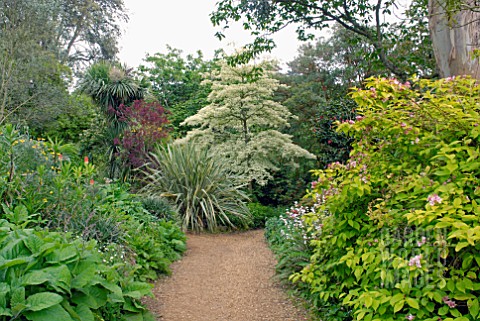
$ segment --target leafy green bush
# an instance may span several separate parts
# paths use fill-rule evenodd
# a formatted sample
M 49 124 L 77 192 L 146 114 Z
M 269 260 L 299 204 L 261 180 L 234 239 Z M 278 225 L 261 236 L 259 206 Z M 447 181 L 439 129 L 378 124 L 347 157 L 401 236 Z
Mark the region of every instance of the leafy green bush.
M 98 318 L 106 320 L 118 320 L 129 317 L 141 320 L 139 313 L 144 314 L 144 309 L 139 300 L 150 289 L 149 285 L 141 281 L 156 278 L 158 273 L 169 273 L 168 265 L 174 260 L 178 259 L 185 250 L 185 236 L 176 223 L 160 220 L 145 209 L 137 197 L 129 193 L 127 185 L 106 181 L 104 185 L 97 176 L 96 169 L 86 156 L 81 162 L 76 161 L 77 157 L 60 154 L 67 149 L 59 140 L 42 141 L 32 140 L 27 136 L 22 134 L 11 125 L 0 127 L 0 219 L 6 219 L 14 229 L 33 227 L 67 232 L 77 238 L 76 242 L 85 242 L 98 245 L 98 249 L 90 249 L 99 255 L 102 266 L 93 266 L 105 279 L 120 287 L 128 297 L 121 302 L 107 300 L 95 310 Z M 58 245 L 70 243 L 72 238 L 51 232 L 59 237 Z
M 259 203 L 250 203 L 247 205 L 251 215 L 251 223 L 248 225 L 252 228 L 264 228 L 267 220 L 274 217 L 278 217 L 285 212 L 285 208 L 281 207 L 274 208 L 269 206 L 265 206 Z
M 58 159 L 54 157 L 54 151 L 48 147 L 43 139 L 34 140 L 26 134 L 23 134 L 12 125 L 8 124 L 0 127 L 0 199 L 9 205 L 13 206 L 20 203 L 26 206 L 31 213 L 38 211 L 45 207 L 45 200 L 51 190 L 45 191 L 43 187 L 47 181 L 51 180 L 58 165 Z
M 97 240 L 103 248 L 107 248 L 110 244 L 115 243 L 121 246 L 126 255 L 132 263 L 134 271 L 134 277 L 142 281 L 155 279 L 159 273 L 169 274 L 169 264 L 178 259 L 186 249 L 185 244 L 186 240 L 185 236 L 175 222 L 167 222 L 159 219 L 146 210 L 138 200 L 136 196 L 129 193 L 125 185 L 116 183 L 110 183 L 90 189 L 87 193 L 92 193 L 91 206 L 86 218 L 73 214 L 81 224 L 72 225 L 73 218 L 68 224 L 68 230 L 78 234 L 84 238 Z
M 120 320 L 148 320 L 147 313 L 139 300 L 142 296 L 150 294 L 150 286 L 145 283 L 122 281 L 124 287 L 120 288 L 121 278 L 113 267 L 106 266 L 102 261 L 102 256 L 97 249 L 94 241 L 86 242 L 79 238 L 75 239 L 61 233 L 20 229 L 4 220 L 0 220 L 0 320 L 14 319 L 38 321 L 49 320 L 92 320 L 103 317 L 108 310 L 116 309 Z
M 180 259 L 181 255 L 186 249 L 186 238 L 177 225 L 170 222 L 160 220 L 156 222 L 143 223 L 136 226 L 136 228 L 130 228 L 127 240 L 128 247 L 134 251 L 135 255 L 135 274 L 141 281 L 157 279 L 157 273 L 169 274 L 170 270 L 169 266 L 174 261 Z
M 167 199 L 163 197 L 150 196 L 140 197 L 139 200 L 145 209 L 157 218 L 162 219 L 162 218 L 168 221 L 180 222 L 179 214 L 171 203 Z
M 220 226 L 227 226 L 234 227 L 230 219 L 231 216 L 235 216 L 242 220 L 246 219 L 249 214 L 245 203 L 249 199 L 241 189 L 242 185 L 237 184 L 237 178 L 231 173 L 225 160 L 214 155 L 205 150 L 199 150 L 189 143 L 169 145 L 165 147 L 158 146 L 156 150 L 152 155 L 152 163 L 146 176 L 147 185 L 143 190 L 143 194 L 171 197 L 176 203 L 181 220 L 183 229 L 201 230 L 206 229 L 213 231 Z
M 465 78 L 416 81 L 414 91 L 408 82 L 403 84 L 393 79 L 370 79 L 366 84 L 367 89 L 351 93 L 359 106 L 357 120 L 341 123 L 338 129 L 353 136 L 355 140 L 349 161 L 345 164 L 336 163 L 323 170 L 314 171 L 317 178 L 311 195 L 321 200 L 314 213 L 303 215 L 308 225 L 322 223 L 322 229 L 310 243 L 315 248 L 308 265 L 291 279 L 308 284 L 310 293 L 318 293 L 321 305 L 339 305 L 353 313 L 345 320 L 414 320 L 435 321 L 440 320 L 459 321 L 478 320 L 480 287 L 478 276 L 480 269 L 480 223 L 480 190 L 478 183 L 480 176 L 479 146 L 480 138 L 480 88 L 476 80 Z

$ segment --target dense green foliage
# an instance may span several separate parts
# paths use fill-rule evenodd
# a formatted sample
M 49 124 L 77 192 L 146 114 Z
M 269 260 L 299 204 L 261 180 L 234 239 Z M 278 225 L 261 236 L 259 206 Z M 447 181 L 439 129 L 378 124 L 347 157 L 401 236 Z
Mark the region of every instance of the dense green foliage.
M 46 320 L 91 320 L 113 316 L 110 320 L 133 320 L 134 315 L 141 320 L 151 320 L 145 313 L 145 309 L 138 303 L 141 296 L 150 294 L 150 285 L 143 283 L 121 281 L 123 277 L 119 275 L 114 266 L 107 266 L 96 248 L 94 241 L 86 242 L 79 238 L 73 240 L 70 236 L 59 233 L 20 228 L 2 219 L 0 230 L 0 265 L 1 269 L 0 280 L 0 320 L 14 319 L 39 321 Z
M 185 236 L 175 222 L 168 222 L 160 216 L 165 212 L 157 207 L 156 211 L 150 213 L 135 196 L 129 193 L 126 185 L 106 180 L 101 184 L 96 168 L 87 157 L 78 160 L 75 145 L 63 144 L 59 139 L 34 140 L 18 131 L 13 125 L 0 126 L 0 197 L 2 204 L 0 211 L 2 250 L 0 260 L 5 268 L 1 281 L 0 310 L 6 315 L 24 315 L 29 320 L 43 320 L 57 316 L 61 320 L 93 320 L 93 316 L 107 320 L 148 320 L 148 314 L 140 301 L 141 297 L 150 293 L 151 286 L 143 281 L 155 279 L 158 274 L 169 273 L 169 265 L 185 251 Z M 23 284 L 22 277 L 29 277 Z
M 248 225 L 252 228 L 264 228 L 267 220 L 275 217 L 279 217 L 283 213 L 285 212 L 285 208 L 281 207 L 276 208 L 263 205 L 259 203 L 249 203 L 248 206 L 251 216 L 251 221 Z
M 164 148 L 159 146 L 152 156 L 152 162 L 146 175 L 146 186 L 143 191 L 145 194 L 169 197 L 176 203 L 178 211 L 181 217 L 183 229 L 202 230 L 207 229 L 214 232 L 219 226 L 234 227 L 230 217 L 234 217 L 244 225 L 249 213 L 245 203 L 248 199 L 247 195 L 243 192 L 239 177 L 233 174 L 229 168 L 229 164 L 223 159 L 205 149 L 201 150 L 191 143 L 168 145 Z
M 439 320 L 477 320 L 479 311 L 478 294 L 478 217 L 479 137 L 478 85 L 472 79 L 446 79 L 437 81 L 415 80 L 415 90 L 410 83 L 401 83 L 393 79 L 370 79 L 365 90 L 356 90 L 352 95 L 360 107 L 357 121 L 343 122 L 338 129 L 355 137 L 350 160 L 346 164 L 334 163 L 328 169 L 315 171 L 318 178 L 312 185 L 312 196 L 319 201 L 315 211 L 302 215 L 308 231 L 314 226 L 321 226 L 310 243 L 314 250 L 308 265 L 292 277 L 315 303 L 321 316 L 330 320 Z M 336 315 L 326 315 L 321 306 L 333 307 L 328 312 L 337 311 Z
M 180 224 L 179 214 L 175 207 L 173 203 L 166 198 L 162 197 L 155 196 L 149 195 L 151 196 L 142 196 L 138 199 L 142 204 L 143 207 L 150 213 L 156 217 L 160 219 L 164 219 L 168 221 L 179 222 Z
M 292 141 L 315 155 L 317 160 L 309 160 L 301 159 L 297 161 L 298 167 L 294 170 L 284 165 L 279 166 L 280 170 L 273 175 L 273 179 L 264 186 L 254 186 L 254 194 L 256 199 L 264 204 L 273 205 L 288 205 L 303 196 L 306 186 L 311 178 L 309 172 L 310 168 L 323 168 L 332 162 L 347 160 L 350 150 L 351 139 L 342 133 L 336 133 L 334 123 L 338 120 L 348 120 L 355 119 L 355 102 L 346 96 L 350 87 L 358 85 L 369 75 L 385 73 L 383 69 L 377 63 L 364 59 L 373 49 L 366 44 L 358 41 L 358 36 L 341 28 L 334 28 L 329 39 L 320 38 L 316 42 L 303 45 L 298 49 L 298 56 L 288 63 L 289 69 L 286 74 L 275 75 L 287 87 L 280 87 L 276 95 L 276 99 L 286 106 L 294 116 L 290 121 L 290 127 L 285 129 L 285 133 L 292 135 Z
M 189 54 L 185 57 L 182 56 L 182 51 L 167 46 L 168 51 L 166 54 L 160 53 L 149 55 L 145 58 L 145 64 L 139 67 L 141 74 L 149 81 L 151 88 L 151 92 L 160 103 L 171 112 L 170 121 L 173 127 L 173 137 L 183 137 L 190 127 L 179 126 L 186 118 L 195 114 L 200 109 L 208 104 L 207 97 L 210 92 L 210 85 L 203 83 L 204 77 L 218 67 L 216 57 L 212 60 L 205 60 L 201 52 L 197 51 L 196 56 Z

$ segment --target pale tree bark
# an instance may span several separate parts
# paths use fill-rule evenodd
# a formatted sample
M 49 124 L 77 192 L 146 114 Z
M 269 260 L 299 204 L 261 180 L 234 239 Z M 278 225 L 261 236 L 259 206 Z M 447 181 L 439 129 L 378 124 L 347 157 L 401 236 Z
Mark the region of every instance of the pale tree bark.
M 480 50 L 480 13 L 475 6 L 475 0 L 458 0 L 457 7 L 461 10 L 451 11 L 446 5 L 447 0 L 429 0 L 429 25 L 437 66 L 441 77 L 448 77 L 462 75 L 469 75 L 480 80 L 480 68 L 479 57 L 475 58 L 474 50 Z

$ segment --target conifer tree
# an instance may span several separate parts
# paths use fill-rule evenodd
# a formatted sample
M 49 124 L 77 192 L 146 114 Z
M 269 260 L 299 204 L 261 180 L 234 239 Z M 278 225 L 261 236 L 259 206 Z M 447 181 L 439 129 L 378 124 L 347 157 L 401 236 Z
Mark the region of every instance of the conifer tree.
M 272 177 L 271 173 L 279 169 L 278 165 L 288 163 L 295 166 L 295 160 L 299 158 L 316 158 L 313 154 L 292 143 L 291 136 L 280 132 L 281 129 L 289 126 L 289 119 L 294 117 L 287 108 L 272 99 L 275 92 L 280 86 L 279 81 L 271 77 L 273 68 L 271 62 L 265 61 L 257 65 L 245 65 L 233 66 L 223 63 L 219 71 L 215 73 L 210 81 L 212 86 L 212 91 L 208 97 L 209 104 L 200 110 L 197 114 L 187 118 L 181 125 L 199 126 L 187 134 L 183 141 L 193 140 L 202 148 L 208 148 L 228 159 L 233 171 L 241 175 L 248 181 L 263 185 Z

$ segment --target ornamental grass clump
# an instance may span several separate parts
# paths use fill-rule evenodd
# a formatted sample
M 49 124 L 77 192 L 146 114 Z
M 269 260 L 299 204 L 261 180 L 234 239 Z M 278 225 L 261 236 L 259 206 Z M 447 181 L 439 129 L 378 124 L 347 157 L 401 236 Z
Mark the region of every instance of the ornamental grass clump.
M 480 158 L 480 87 L 475 79 L 464 78 L 449 78 L 435 81 L 425 80 L 403 83 L 393 79 L 369 79 L 364 90 L 355 90 L 352 95 L 359 107 L 357 120 L 339 124 L 338 129 L 355 139 L 349 159 L 345 164 L 333 164 L 326 169 L 313 172 L 319 178 L 313 185 L 312 196 L 323 195 L 325 200 L 315 211 L 316 215 L 323 215 L 328 210 L 329 218 L 323 221 L 322 231 L 310 243 L 314 250 L 308 265 L 300 272 L 293 275 L 292 279 L 309 285 L 309 292 L 318 294 L 318 306 L 333 305 L 349 312 L 346 317 L 333 316 L 328 320 L 374 320 L 471 321 L 479 319 L 480 273 Z
M 188 229 L 199 231 L 206 229 L 210 231 L 215 231 L 221 226 L 234 227 L 231 218 L 235 217 L 246 224 L 249 213 L 246 203 L 249 197 L 241 190 L 245 185 L 239 182 L 239 178 L 232 174 L 226 161 L 205 149 L 201 150 L 189 143 L 169 145 L 165 147 L 158 147 L 151 155 L 152 162 L 147 170 L 146 177 L 147 186 L 143 189 L 143 194 L 154 195 L 172 198 L 177 206 L 184 230 Z

